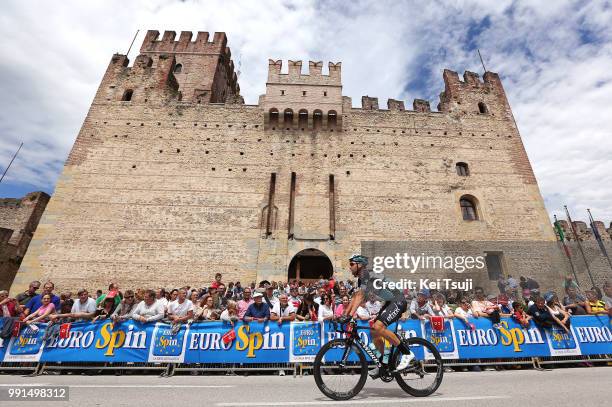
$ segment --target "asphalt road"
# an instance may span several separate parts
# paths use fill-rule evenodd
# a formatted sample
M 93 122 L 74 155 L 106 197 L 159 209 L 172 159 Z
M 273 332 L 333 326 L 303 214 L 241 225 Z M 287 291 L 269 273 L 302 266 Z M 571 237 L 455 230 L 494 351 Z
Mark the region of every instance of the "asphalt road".
M 49 402 L 49 406 L 164 406 L 168 407 L 191 406 L 244 407 L 267 406 L 354 406 L 381 406 L 385 407 L 410 405 L 425 406 L 484 406 L 488 407 L 507 406 L 600 406 L 611 405 L 612 395 L 612 367 L 595 368 L 556 369 L 549 371 L 526 370 L 520 371 L 453 372 L 445 374 L 444 380 L 436 394 L 426 398 L 415 398 L 404 393 L 395 382 L 385 383 L 369 379 L 361 393 L 350 402 L 338 402 L 328 399 L 319 392 L 312 376 L 297 377 L 287 376 L 177 376 L 169 378 L 154 376 L 119 376 L 43 375 L 36 377 L 25 377 L 18 375 L 0 375 L 0 391 L 6 395 L 8 390 L 18 385 L 31 386 L 69 385 L 69 402 Z M 0 400 L 1 406 L 44 406 L 48 402 L 36 401 L 8 401 Z

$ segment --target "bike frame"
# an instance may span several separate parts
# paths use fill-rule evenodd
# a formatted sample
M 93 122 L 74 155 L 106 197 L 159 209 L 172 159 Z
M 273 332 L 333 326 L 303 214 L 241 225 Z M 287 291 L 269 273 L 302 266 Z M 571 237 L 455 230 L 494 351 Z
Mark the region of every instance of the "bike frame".
M 358 327 L 355 321 L 352 321 L 346 324 L 348 329 L 342 329 L 342 323 L 337 325 L 341 328 L 336 327 L 335 331 L 347 334 L 347 346 L 344 352 L 340 366 L 343 367 L 348 358 L 349 353 L 351 346 L 356 342 L 362 350 L 375 362 L 376 366 L 380 369 L 384 364 L 359 337 L 358 332 L 360 330 L 370 330 L 372 327 Z M 395 347 L 393 344 L 390 351 L 390 355 L 393 354 Z M 397 335 L 398 324 L 396 324 L 394 333 Z

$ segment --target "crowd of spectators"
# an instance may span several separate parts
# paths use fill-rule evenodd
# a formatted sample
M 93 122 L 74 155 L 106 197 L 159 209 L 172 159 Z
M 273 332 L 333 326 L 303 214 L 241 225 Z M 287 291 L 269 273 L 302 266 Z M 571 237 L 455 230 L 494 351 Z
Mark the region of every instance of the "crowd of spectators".
M 37 294 L 42 284 L 34 280 L 27 290 L 10 299 L 6 291 L 0 291 L 0 314 L 3 318 L 0 328 L 0 337 L 9 337 L 14 323 L 18 321 L 35 328 L 37 322 L 50 322 L 49 326 L 67 322 L 110 320 L 117 322 L 130 319 L 144 323 L 163 321 L 171 324 L 175 332 L 184 324 L 196 321 L 224 321 L 233 325 L 236 321 L 272 321 L 279 324 L 295 320 L 304 321 L 325 321 L 340 316 L 348 305 L 356 286 L 354 280 L 340 281 L 321 279 L 317 281 L 253 282 L 243 287 L 240 282 L 224 283 L 221 274 L 217 273 L 213 281 L 205 288 L 188 287 L 126 290 L 122 292 L 116 283 L 111 283 L 105 293 L 99 289 L 93 297 L 85 288 L 79 290 L 74 298 L 71 292 L 54 294 L 54 284 L 49 281 L 42 286 L 42 292 Z M 570 315 L 612 315 L 612 281 L 605 282 L 602 290 L 596 287 L 584 291 L 569 277 L 563 282 L 564 296 L 552 291 L 541 292 L 538 282 L 531 278 L 507 276 L 499 279 L 497 294 L 487 294 L 483 288 L 477 287 L 471 292 L 452 290 L 447 291 L 425 290 L 403 292 L 410 305 L 401 318 L 426 320 L 433 316 L 455 318 L 474 330 L 469 318 L 489 318 L 497 327 L 501 317 L 511 317 L 524 326 L 528 326 L 530 320 L 544 328 L 558 327 L 569 332 Z M 367 321 L 375 319 L 383 304 L 371 293 L 356 310 L 354 318 Z M 49 331 L 50 335 L 57 334 L 57 329 Z

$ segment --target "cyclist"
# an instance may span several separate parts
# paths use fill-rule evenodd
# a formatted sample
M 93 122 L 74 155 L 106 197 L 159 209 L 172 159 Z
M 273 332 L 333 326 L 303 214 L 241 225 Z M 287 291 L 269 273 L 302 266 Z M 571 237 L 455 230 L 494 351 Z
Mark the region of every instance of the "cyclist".
M 398 371 L 406 368 L 415 357 L 409 348 L 394 332 L 390 331 L 387 327 L 398 320 L 407 308 L 407 302 L 401 292 L 397 289 L 391 290 L 381 287 L 380 283 L 387 280 L 382 274 L 371 273 L 365 268 L 368 264 L 368 258 L 359 254 L 354 254 L 349 259 L 349 267 L 353 276 L 358 278 L 357 289 L 353 296 L 349 305 L 344 311 L 339 320 L 343 322 L 349 320 L 362 301 L 369 293 L 373 293 L 385 301 L 370 329 L 373 342 L 380 354 L 384 356 L 385 339 L 398 348 L 403 354 L 396 368 Z M 368 373 L 373 380 L 381 376 L 377 366 Z M 379 284 L 375 284 L 375 280 L 379 280 Z

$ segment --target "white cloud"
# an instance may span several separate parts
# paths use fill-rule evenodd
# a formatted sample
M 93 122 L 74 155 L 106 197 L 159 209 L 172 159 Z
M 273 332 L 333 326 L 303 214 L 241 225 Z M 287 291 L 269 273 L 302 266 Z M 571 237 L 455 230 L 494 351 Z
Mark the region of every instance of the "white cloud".
M 440 5 L 420 2 L 366 1 L 349 2 L 333 1 L 193 1 L 178 2 L 144 1 L 4 2 L 0 18 L 1 50 L 5 57 L 0 62 L 0 164 L 5 165 L 21 139 L 26 145 L 8 176 L 11 185 L 18 183 L 51 191 L 113 52 L 125 52 L 137 28 L 141 30 L 129 57 L 135 58 L 146 29 L 226 31 L 235 62 L 241 60 L 240 86 L 247 103 L 257 103 L 258 96 L 264 92 L 268 58 L 342 61 L 344 92 L 358 106 L 362 95 L 378 96 L 382 108 L 388 98 L 404 98 L 408 107 L 414 98 L 429 98 L 433 108 L 443 87 L 441 69 L 482 71 L 474 46 L 481 48 L 489 69 L 500 73 L 549 211 L 562 215 L 562 205 L 567 203 L 577 219 L 585 218 L 584 208 L 590 207 L 598 219 L 612 221 L 612 74 L 608 67 L 612 66 L 612 8 L 608 2 L 562 2 L 458 1 Z M 5 183 L 0 186 L 0 195 L 11 194 Z

